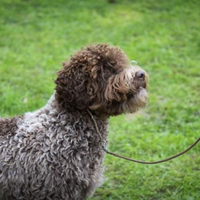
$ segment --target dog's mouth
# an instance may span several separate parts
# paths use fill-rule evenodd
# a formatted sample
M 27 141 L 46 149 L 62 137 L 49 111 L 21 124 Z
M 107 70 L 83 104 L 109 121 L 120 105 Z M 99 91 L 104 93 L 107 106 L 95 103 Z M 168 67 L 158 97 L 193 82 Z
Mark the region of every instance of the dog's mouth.
M 148 88 L 148 86 L 146 82 L 142 82 L 137 88 L 137 90 L 145 89 L 146 91 Z
M 148 88 L 148 78 L 147 77 L 143 80 L 138 80 L 134 82 L 136 83 L 134 83 L 137 89 L 143 88 L 146 89 Z
M 148 89 L 148 85 L 146 81 L 136 81 L 138 82 L 134 82 L 134 88 L 131 88 L 127 95 L 128 100 L 129 99 L 133 97 L 139 93 L 140 93 L 141 90 L 145 90 L 147 93 Z

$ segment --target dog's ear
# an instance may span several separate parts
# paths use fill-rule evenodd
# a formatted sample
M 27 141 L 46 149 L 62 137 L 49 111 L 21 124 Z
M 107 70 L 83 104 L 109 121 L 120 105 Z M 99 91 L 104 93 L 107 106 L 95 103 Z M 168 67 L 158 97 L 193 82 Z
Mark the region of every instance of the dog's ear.
M 72 66 L 69 61 L 68 63 L 63 63 L 64 68 L 60 71 L 59 70 L 57 78 L 55 81 L 56 85 L 56 97 L 61 104 L 72 106 L 75 106 L 76 108 L 83 109 L 89 106 L 90 99 L 90 95 L 87 92 L 87 87 L 89 79 L 89 75 L 84 67 L 85 66 Z

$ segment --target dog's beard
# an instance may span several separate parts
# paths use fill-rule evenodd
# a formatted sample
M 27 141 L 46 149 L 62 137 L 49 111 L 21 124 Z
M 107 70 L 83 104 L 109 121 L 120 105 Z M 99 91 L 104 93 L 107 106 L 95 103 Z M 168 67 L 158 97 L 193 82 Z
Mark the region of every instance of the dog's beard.
M 126 101 L 124 101 L 121 105 L 121 109 L 122 113 L 133 113 L 137 111 L 139 109 L 143 107 L 145 107 L 146 104 L 148 99 L 148 94 L 146 89 L 142 87 L 140 87 L 137 92 L 133 95 L 128 97 Z
M 107 113 L 107 115 L 116 115 L 128 113 L 133 113 L 137 111 L 141 108 L 145 107 L 146 104 L 148 99 L 148 93 L 146 89 L 142 87 L 140 87 L 135 91 L 130 94 L 128 94 L 126 99 L 122 101 L 118 101 L 114 100 L 106 103 L 105 107 L 102 108 L 103 113 Z

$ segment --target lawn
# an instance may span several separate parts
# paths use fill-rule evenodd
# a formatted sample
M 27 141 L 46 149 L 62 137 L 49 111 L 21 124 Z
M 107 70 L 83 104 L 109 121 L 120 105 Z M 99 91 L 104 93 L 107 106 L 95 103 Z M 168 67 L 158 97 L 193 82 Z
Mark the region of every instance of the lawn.
M 119 116 L 111 118 L 109 134 L 110 150 L 124 155 L 142 160 L 159 160 L 174 154 L 184 149 L 200 136 L 200 1 L 196 0 L 119 0 L 115 3 L 109 3 L 105 0 L 57 0 L 53 1 L 43 0 L 0 0 L 0 116 L 7 117 L 38 109 L 44 105 L 53 92 L 56 73 L 61 67 L 62 61 L 68 59 L 73 52 L 88 44 L 107 43 L 121 47 L 132 60 L 136 60 L 149 74 L 150 78 L 149 89 L 149 102 L 146 108 L 134 115 Z M 200 200 L 200 145 L 199 145 L 182 157 L 170 162 L 151 166 L 136 164 L 115 158 L 107 154 L 105 161 L 106 168 L 104 185 L 98 189 L 91 200 L 136 200 L 140 199 L 149 200 Z

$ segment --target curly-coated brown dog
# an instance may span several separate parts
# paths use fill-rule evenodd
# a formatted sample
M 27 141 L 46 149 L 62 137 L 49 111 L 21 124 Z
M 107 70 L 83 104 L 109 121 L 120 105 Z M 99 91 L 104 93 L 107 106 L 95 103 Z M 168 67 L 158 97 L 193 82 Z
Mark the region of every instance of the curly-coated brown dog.
M 55 92 L 45 107 L 31 113 L 26 113 L 22 116 L 8 119 L 0 119 L 0 200 L 85 200 L 93 194 L 96 188 L 100 186 L 102 182 L 103 172 L 103 161 L 105 154 L 102 148 L 102 137 L 105 141 L 107 137 L 107 130 L 109 117 L 113 115 L 118 115 L 122 113 L 132 113 L 145 106 L 147 99 L 147 85 L 148 75 L 139 67 L 131 66 L 129 61 L 125 54 L 118 48 L 103 44 L 90 46 L 77 52 L 69 61 L 63 64 L 63 69 L 58 72 L 58 76 L 55 82 L 56 86 Z M 92 120 L 88 112 L 88 109 L 92 113 L 100 130 L 101 136 L 99 136 Z

